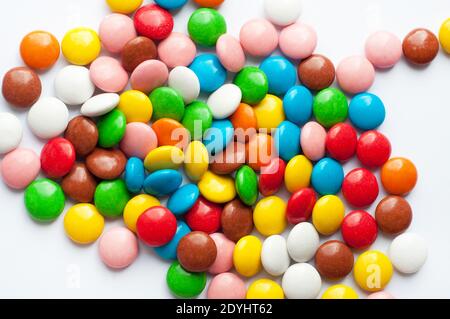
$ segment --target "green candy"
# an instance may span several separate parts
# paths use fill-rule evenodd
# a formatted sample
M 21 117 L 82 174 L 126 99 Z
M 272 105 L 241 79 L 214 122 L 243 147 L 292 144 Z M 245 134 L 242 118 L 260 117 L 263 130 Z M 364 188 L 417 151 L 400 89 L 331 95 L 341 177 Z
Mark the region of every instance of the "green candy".
M 110 148 L 118 144 L 122 139 L 125 133 L 126 125 L 126 118 L 123 112 L 117 109 L 115 109 L 101 117 L 97 124 L 98 130 L 98 143 L 100 147 L 106 148 Z
M 234 80 L 234 84 L 238 86 L 241 90 L 242 94 L 242 102 L 253 105 L 259 103 L 267 95 L 269 86 L 267 77 L 265 73 L 257 67 L 252 66 L 248 66 L 243 68 L 236 76 Z
M 206 275 L 204 272 L 200 273 L 193 273 L 185 271 L 177 260 L 171 264 L 168 270 L 166 277 L 166 281 L 169 288 L 172 293 L 176 296 L 182 298 L 193 298 L 199 295 L 204 289 L 206 285 Z
M 256 201 L 258 197 L 258 179 L 256 174 L 252 168 L 246 165 L 244 165 L 236 172 L 235 181 L 236 190 L 242 202 L 249 206 L 253 205 Z
M 346 97 L 344 93 L 338 89 L 334 88 L 326 88 L 318 93 L 314 99 L 313 108 L 313 112 L 316 119 L 320 124 L 326 128 L 328 128 L 338 123 L 343 122 L 346 120 L 348 113 L 348 102 Z
M 203 102 L 199 101 L 194 101 L 186 107 L 183 119 L 182 124 L 189 132 L 192 140 L 197 140 L 201 139 L 205 131 L 212 126 L 212 114 L 207 104 Z
M 194 11 L 191 16 L 188 22 L 188 30 L 189 34 L 193 41 L 202 46 L 211 47 L 215 45 L 217 41 L 220 36 L 226 33 L 227 29 L 226 22 L 223 16 L 216 10 L 208 8 L 201 8 Z
M 24 198 L 26 208 L 31 217 L 37 221 L 46 222 L 55 220 L 63 211 L 65 204 L 65 196 L 59 184 L 47 178 L 40 178 L 33 182 L 26 188 Z
M 99 183 L 95 190 L 94 199 L 95 205 L 100 213 L 107 217 L 117 217 L 122 215 L 124 209 L 127 203 L 130 199 L 130 195 L 123 180 L 119 179 L 108 181 L 103 181 Z
M 184 103 L 181 95 L 176 91 L 171 88 L 167 87 L 159 87 L 152 92 L 149 96 L 153 106 L 153 120 L 157 120 L 163 118 L 170 118 L 180 122 L 183 117 L 185 109 Z

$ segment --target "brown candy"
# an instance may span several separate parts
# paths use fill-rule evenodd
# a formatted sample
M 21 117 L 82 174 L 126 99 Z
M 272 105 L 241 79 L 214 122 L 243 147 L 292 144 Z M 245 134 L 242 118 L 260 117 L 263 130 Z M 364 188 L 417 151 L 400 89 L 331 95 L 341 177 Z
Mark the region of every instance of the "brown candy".
M 328 279 L 337 279 L 342 278 L 346 276 L 352 271 L 354 262 L 354 257 L 352 252 L 350 248 L 342 242 L 337 240 L 331 240 L 322 244 L 318 249 L 315 256 L 315 262 L 316 268 L 320 274 L 324 277 Z
M 321 90 L 330 86 L 333 82 L 335 78 L 335 68 L 332 62 L 326 57 L 322 55 L 317 54 L 313 54 L 308 58 L 304 60 L 299 64 L 298 71 L 298 75 L 301 82 L 308 88 L 312 90 Z
M 157 57 L 157 49 L 155 43 L 151 39 L 142 36 L 138 36 L 127 43 L 124 47 L 122 53 L 122 65 L 126 71 L 131 72 L 141 63 L 147 60 L 154 59 Z
M 207 271 L 214 262 L 217 255 L 217 248 L 213 239 L 206 233 L 199 231 L 193 231 L 181 238 L 177 248 L 177 256 L 178 260 L 185 270 L 193 272 L 202 272 Z
M 91 203 L 95 192 L 97 182 L 93 175 L 89 171 L 84 163 L 76 163 L 72 168 L 68 175 L 67 175 L 62 179 L 61 186 L 65 194 L 70 198 L 78 202 L 85 203 Z
M 213 156 L 211 160 L 210 166 L 210 170 L 217 174 L 230 174 L 236 170 L 244 164 L 246 159 L 245 156 L 245 144 L 238 142 L 233 142 L 223 151 Z
M 121 175 L 125 168 L 126 162 L 127 160 L 123 152 L 117 149 L 106 149 L 96 148 L 93 152 L 88 155 L 86 159 L 86 165 L 90 172 L 97 177 L 101 179 L 108 180 L 116 179 Z
M 3 78 L 2 89 L 2 93 L 6 101 L 11 104 L 18 107 L 31 107 L 38 99 L 40 97 L 42 88 L 39 76 L 32 70 L 26 67 L 17 67 L 8 71 Z
M 238 199 L 235 199 L 227 204 L 224 208 L 221 215 L 221 220 L 222 230 L 226 237 L 235 242 L 236 242 L 243 237 L 250 234 L 253 229 L 253 215 L 252 208 L 245 205 Z
M 422 28 L 415 29 L 406 35 L 403 41 L 403 53 L 406 59 L 411 62 L 415 64 L 428 64 L 435 58 L 438 53 L 439 49 L 439 42 L 436 36 L 430 31 L 426 29 Z
M 375 217 L 379 228 L 384 232 L 388 234 L 394 235 L 400 233 L 404 231 L 408 228 L 411 223 L 412 219 L 412 211 L 411 207 L 407 201 L 403 198 L 399 196 L 387 196 L 380 201 L 376 208 Z
M 98 130 L 96 125 L 93 121 L 86 117 L 82 116 L 77 116 L 70 121 L 65 132 L 64 137 L 72 143 L 78 156 L 85 156 L 92 152 L 96 146 L 98 141 Z

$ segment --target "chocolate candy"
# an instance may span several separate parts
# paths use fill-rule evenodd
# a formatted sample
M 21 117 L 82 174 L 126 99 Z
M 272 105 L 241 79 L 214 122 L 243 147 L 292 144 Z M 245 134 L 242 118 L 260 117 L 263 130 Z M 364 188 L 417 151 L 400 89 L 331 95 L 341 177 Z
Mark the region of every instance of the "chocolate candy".
M 315 264 L 316 268 L 320 274 L 324 277 L 328 279 L 337 279 L 342 278 L 348 275 L 352 270 L 354 262 L 353 254 L 349 247 L 342 242 L 337 240 L 330 240 L 321 245 L 318 249 L 316 253 L 315 260 Z
M 32 70 L 26 67 L 17 67 L 8 71 L 3 78 L 2 89 L 2 93 L 6 101 L 11 104 L 18 107 L 29 107 L 37 101 L 41 94 L 41 90 L 42 88 L 39 76 Z
M 97 144 L 98 138 L 98 131 L 97 127 L 93 121 L 86 117 L 82 116 L 77 116 L 70 121 L 64 134 L 64 137 L 72 143 L 75 149 L 77 155 L 82 157 L 87 155 L 93 151 Z
M 101 179 L 110 180 L 117 178 L 121 175 L 125 168 L 126 162 L 127 160 L 124 154 L 120 150 L 114 149 L 109 150 L 100 148 L 96 148 L 86 159 L 86 165 L 90 172 L 97 177 Z
M 127 71 L 131 72 L 141 63 L 148 60 L 156 59 L 157 55 L 157 49 L 155 43 L 150 39 L 143 36 L 139 36 L 127 42 L 125 46 L 123 47 L 121 59 L 123 68 Z
M 418 28 L 413 30 L 407 34 L 403 41 L 402 47 L 405 58 L 410 62 L 416 64 L 427 64 L 431 62 L 436 56 L 439 50 L 439 42 L 436 36 L 430 31 L 426 29 L 422 28 Z
M 299 80 L 307 87 L 312 90 L 321 90 L 328 87 L 333 83 L 335 76 L 335 68 L 332 62 L 326 57 L 318 54 L 314 54 L 299 64 L 298 71 Z
M 94 177 L 89 171 L 84 163 L 75 163 L 68 175 L 67 175 L 62 179 L 61 186 L 65 194 L 70 198 L 78 202 L 84 203 L 88 203 L 92 202 L 92 201 L 97 184 L 97 182 Z
M 245 144 L 237 142 L 229 144 L 226 149 L 212 157 L 210 165 L 210 170 L 217 174 L 230 174 L 236 170 L 244 164 L 246 159 L 245 150 Z
M 198 231 L 193 231 L 182 238 L 179 243 L 177 249 L 177 256 L 180 263 L 183 267 L 185 269 L 192 272 L 202 272 L 207 270 L 215 261 L 217 254 L 217 249 L 214 240 L 206 233 Z
M 412 211 L 411 207 L 407 201 L 403 197 L 390 195 L 383 198 L 376 207 L 375 216 L 378 226 L 385 233 L 394 235 L 402 232 L 406 230 L 409 226 L 412 220 Z
M 222 230 L 225 235 L 231 240 L 237 242 L 241 238 L 251 233 L 253 229 L 253 215 L 252 208 L 244 205 L 239 199 L 235 199 L 227 204 L 224 208 L 222 212 L 221 218 Z

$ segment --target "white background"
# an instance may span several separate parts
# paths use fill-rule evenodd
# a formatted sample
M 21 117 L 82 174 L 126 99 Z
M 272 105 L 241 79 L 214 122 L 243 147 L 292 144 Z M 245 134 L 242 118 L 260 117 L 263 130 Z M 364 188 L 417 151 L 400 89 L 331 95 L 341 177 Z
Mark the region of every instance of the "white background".
M 386 105 L 387 117 L 380 130 L 389 137 L 393 146 L 393 154 L 412 158 L 419 171 L 419 183 L 408 199 L 413 207 L 414 217 L 410 230 L 422 234 L 429 242 L 429 259 L 420 272 L 409 277 L 395 273 L 387 290 L 399 298 L 450 298 L 450 214 L 449 121 L 450 57 L 441 52 L 429 67 L 413 67 L 403 60 L 391 70 L 378 72 L 372 91 L 381 97 Z M 104 266 L 97 255 L 97 244 L 85 247 L 76 246 L 65 236 L 63 228 L 63 215 L 54 223 L 43 225 L 34 222 L 28 217 L 23 204 L 23 193 L 12 191 L 0 182 L 0 297 L 87 298 L 171 298 L 165 283 L 165 276 L 169 263 L 159 259 L 152 250 L 141 245 L 139 257 L 133 265 L 122 271 L 113 271 Z M 450 16 L 450 1 L 442 0 L 362 0 L 305 0 L 301 20 L 315 27 L 319 38 L 317 52 L 329 56 L 335 64 L 348 55 L 362 54 L 365 38 L 373 31 L 384 29 L 394 32 L 401 38 L 414 27 L 426 27 L 437 33 L 441 23 Z M 15 0 L 3 1 L 0 16 L 2 27 L 2 38 L 0 54 L 0 75 L 15 66 L 22 65 L 18 50 L 21 37 L 32 30 L 41 29 L 54 33 L 60 41 L 65 32 L 72 27 L 87 26 L 97 29 L 102 17 L 110 12 L 103 0 Z M 241 25 L 250 18 L 263 16 L 262 0 L 226 0 L 220 10 L 227 20 L 229 32 L 237 37 Z M 25 123 L 26 112 L 14 110 L 0 97 L 0 111 L 16 112 L 24 124 L 24 137 L 22 145 L 39 151 L 43 143 L 32 136 Z M 61 57 L 58 64 L 51 70 L 42 74 L 43 96 L 52 95 L 54 74 L 66 63 Z M 175 14 L 175 30 L 185 32 L 188 18 L 195 6 L 189 4 Z M 380 235 L 373 247 L 386 252 L 391 239 Z M 121 220 L 107 223 L 106 228 L 122 224 Z M 344 282 L 355 287 L 351 274 Z M 351 163 L 345 165 L 346 172 L 352 167 Z M 325 281 L 323 290 L 331 283 Z M 74 107 L 72 116 L 79 110 Z

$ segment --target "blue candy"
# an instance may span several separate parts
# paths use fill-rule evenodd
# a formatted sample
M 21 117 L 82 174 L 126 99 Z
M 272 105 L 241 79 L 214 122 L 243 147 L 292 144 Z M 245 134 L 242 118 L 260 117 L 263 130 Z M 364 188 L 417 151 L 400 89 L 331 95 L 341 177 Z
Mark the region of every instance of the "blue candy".
M 210 93 L 216 90 L 224 84 L 227 76 L 227 72 L 220 62 L 216 55 L 212 54 L 201 54 L 196 57 L 189 67 L 197 76 L 199 80 L 200 84 L 200 88 L 202 92 Z
M 292 63 L 284 57 L 280 56 L 272 56 L 267 58 L 261 63 L 260 68 L 267 76 L 268 80 L 269 88 L 269 93 L 277 95 L 284 95 L 291 87 L 295 85 L 297 78 L 297 73 L 296 69 Z
M 127 162 L 125 169 L 124 180 L 127 188 L 129 192 L 134 193 L 138 193 L 141 191 L 145 178 L 145 172 L 144 165 L 142 160 L 136 157 L 130 157 Z
M 350 103 L 349 108 L 349 117 L 354 126 L 362 130 L 371 130 L 376 128 L 382 124 L 385 118 L 385 108 L 383 103 L 379 97 L 373 94 L 369 93 L 362 93 L 353 97 Z
M 196 184 L 186 184 L 180 188 L 174 193 L 170 197 L 167 203 L 167 207 L 173 214 L 177 215 L 181 215 L 185 213 L 194 205 L 197 200 L 199 196 L 199 190 Z
M 155 3 L 164 8 L 168 10 L 173 10 L 178 9 L 185 5 L 187 2 L 187 0 L 155 0 Z
M 145 180 L 143 185 L 144 191 L 148 194 L 160 197 L 171 194 L 178 189 L 182 182 L 182 177 L 181 173 L 176 170 L 170 169 L 163 169 L 154 172 L 147 176 Z
M 154 250 L 161 258 L 169 260 L 173 260 L 177 258 L 177 248 L 178 244 L 182 237 L 186 235 L 191 232 L 191 230 L 186 223 L 182 221 L 178 221 L 177 224 L 177 228 L 176 232 L 174 236 L 170 242 L 163 246 L 158 247 L 154 248 Z
M 205 131 L 204 137 L 203 139 L 203 143 L 210 154 L 213 155 L 219 153 L 232 141 L 234 134 L 234 128 L 230 120 L 219 120 L 217 121 L 213 121 L 211 128 Z
M 283 106 L 286 117 L 288 120 L 298 125 L 302 125 L 309 121 L 312 115 L 313 96 L 309 89 L 303 86 L 293 86 L 289 90 L 284 97 L 283 102 Z
M 344 178 L 344 172 L 342 167 L 340 163 L 333 159 L 326 157 L 317 162 L 312 170 L 311 181 L 312 185 L 315 190 L 321 195 L 325 195 L 334 194 L 338 193 L 341 188 L 342 183 Z
M 275 146 L 277 150 L 279 155 L 283 160 L 288 161 L 293 157 L 300 153 L 300 138 L 301 130 L 298 126 L 293 123 L 289 121 L 283 121 L 277 128 L 274 135 L 275 142 Z

